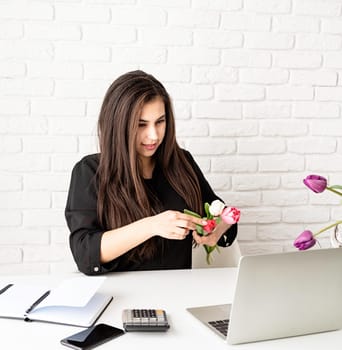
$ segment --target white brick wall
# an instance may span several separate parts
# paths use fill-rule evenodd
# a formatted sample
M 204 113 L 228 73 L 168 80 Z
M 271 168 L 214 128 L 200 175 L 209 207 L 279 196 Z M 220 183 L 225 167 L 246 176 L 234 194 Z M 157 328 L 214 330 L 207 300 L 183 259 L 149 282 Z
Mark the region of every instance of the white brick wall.
M 335 183 L 342 183 L 342 2 L 338 0 L 80 0 L 69 1 L 21 0 L 1 0 L 0 5 L 0 273 L 55 272 L 75 269 L 68 245 L 68 232 L 64 219 L 64 208 L 72 167 L 83 155 L 97 151 L 96 136 L 96 122 L 103 96 L 110 83 L 123 72 L 140 68 L 153 74 L 164 83 L 173 98 L 177 121 L 177 134 L 180 143 L 192 152 L 212 185 L 227 203 L 241 207 L 242 211 L 239 238 L 242 251 L 246 254 L 292 250 L 292 240 L 305 228 L 317 229 L 342 215 L 338 200 L 327 193 L 316 196 L 303 187 L 302 180 L 309 173 L 322 174 Z

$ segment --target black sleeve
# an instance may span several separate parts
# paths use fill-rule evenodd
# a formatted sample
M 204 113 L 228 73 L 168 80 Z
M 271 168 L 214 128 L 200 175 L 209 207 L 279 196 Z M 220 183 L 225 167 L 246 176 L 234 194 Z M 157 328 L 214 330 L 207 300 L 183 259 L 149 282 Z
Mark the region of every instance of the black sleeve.
M 203 203 L 207 202 L 210 203 L 217 199 L 223 202 L 221 198 L 216 195 L 206 179 L 203 174 L 201 170 L 189 152 L 185 150 L 186 155 L 192 166 L 198 178 L 200 184 L 202 195 Z M 219 246 L 226 247 L 230 246 L 234 241 L 237 235 L 237 224 L 233 224 L 221 237 L 217 243 Z
M 80 271 L 88 275 L 97 275 L 109 271 L 105 266 L 101 265 L 100 258 L 100 248 L 102 235 L 105 231 L 99 223 L 97 216 L 97 198 L 95 182 L 95 175 L 98 163 L 98 159 L 96 155 L 92 155 L 84 158 L 74 166 L 72 173 L 65 212 L 65 216 L 70 232 L 70 236 L 69 241 L 71 250 L 75 261 Z

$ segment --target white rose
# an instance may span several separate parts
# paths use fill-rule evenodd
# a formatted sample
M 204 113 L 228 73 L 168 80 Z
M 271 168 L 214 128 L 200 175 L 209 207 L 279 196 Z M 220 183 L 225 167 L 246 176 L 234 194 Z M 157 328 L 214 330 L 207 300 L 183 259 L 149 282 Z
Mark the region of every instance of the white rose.
M 214 200 L 209 207 L 209 211 L 211 215 L 216 216 L 222 215 L 221 214 L 225 206 L 225 204 L 219 200 Z

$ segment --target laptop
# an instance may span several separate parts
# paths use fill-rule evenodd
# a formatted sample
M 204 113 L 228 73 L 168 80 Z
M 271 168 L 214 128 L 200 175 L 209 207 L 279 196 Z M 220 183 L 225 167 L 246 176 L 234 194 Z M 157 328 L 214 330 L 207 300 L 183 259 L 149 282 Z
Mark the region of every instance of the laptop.
M 186 308 L 190 313 L 231 344 L 245 343 L 289 337 L 341 329 L 342 325 L 341 299 L 342 293 L 342 248 L 331 248 L 262 255 L 242 256 L 239 261 L 238 274 L 234 297 L 232 304 L 205 306 Z

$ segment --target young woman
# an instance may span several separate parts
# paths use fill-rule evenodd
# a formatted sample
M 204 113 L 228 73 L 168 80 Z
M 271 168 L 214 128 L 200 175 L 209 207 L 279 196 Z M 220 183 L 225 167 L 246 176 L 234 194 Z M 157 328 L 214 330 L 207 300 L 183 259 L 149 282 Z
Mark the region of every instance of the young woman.
M 75 165 L 72 173 L 65 214 L 67 223 L 70 230 L 70 247 L 79 270 L 88 275 L 100 274 L 112 271 L 167 269 L 182 269 L 191 268 L 192 246 L 194 241 L 199 244 L 229 246 L 234 240 L 237 233 L 237 225 L 230 226 L 222 221 L 211 234 L 205 237 L 197 235 L 195 230 L 196 224 L 205 225 L 205 221 L 183 213 L 185 208 L 203 215 L 203 203 L 218 199 L 190 154 L 178 146 L 175 135 L 175 124 L 170 97 L 161 83 L 152 76 L 140 71 L 134 71 L 123 75 L 113 82 L 105 95 L 98 122 L 100 153 L 86 156 Z

